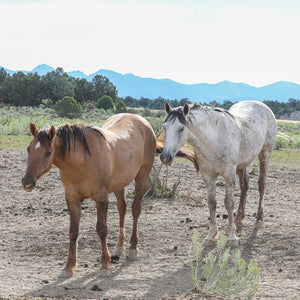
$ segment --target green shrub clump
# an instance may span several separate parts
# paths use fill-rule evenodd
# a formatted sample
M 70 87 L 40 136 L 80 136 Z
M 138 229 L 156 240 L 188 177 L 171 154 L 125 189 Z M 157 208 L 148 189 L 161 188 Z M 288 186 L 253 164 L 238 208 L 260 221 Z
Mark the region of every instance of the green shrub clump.
M 123 101 L 119 101 L 116 105 L 116 113 L 126 113 L 128 111 L 126 106 L 124 102 Z
M 65 97 L 58 101 L 56 103 L 54 108 L 58 116 L 63 117 L 71 118 L 71 119 L 75 118 L 79 118 L 81 117 L 83 112 L 82 109 L 81 104 L 77 102 L 74 98 L 69 96 L 65 96 Z
M 210 293 L 230 297 L 239 297 L 245 299 L 252 299 L 258 290 L 260 278 L 260 271 L 255 260 L 251 260 L 250 264 L 247 266 L 246 262 L 241 258 L 241 254 L 238 249 L 232 262 L 230 260 L 230 248 L 226 248 L 227 239 L 224 231 L 221 232 L 220 239 L 217 243 L 217 255 L 210 253 L 205 257 L 202 256 L 203 249 L 199 241 L 199 234 L 196 230 L 192 239 L 192 244 L 189 250 L 189 258 L 192 274 L 191 276 L 196 287 Z
M 107 95 L 103 95 L 101 98 L 100 97 L 96 103 L 96 108 L 101 109 L 102 109 L 102 108 L 106 110 L 113 109 L 114 107 L 113 101 L 111 97 Z

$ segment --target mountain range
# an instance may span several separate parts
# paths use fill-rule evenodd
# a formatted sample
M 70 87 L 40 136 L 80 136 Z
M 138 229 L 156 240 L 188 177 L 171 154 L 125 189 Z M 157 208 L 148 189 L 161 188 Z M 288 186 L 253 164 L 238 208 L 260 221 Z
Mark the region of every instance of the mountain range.
M 234 102 L 248 99 L 261 101 L 268 100 L 277 100 L 281 102 L 286 102 L 289 98 L 300 99 L 300 85 L 292 82 L 281 81 L 261 87 L 256 87 L 243 83 L 236 83 L 228 81 L 224 81 L 214 84 L 203 83 L 193 84 L 184 84 L 168 79 L 143 78 L 130 73 L 123 74 L 104 69 L 101 69 L 92 74 L 88 75 L 79 70 L 75 71 L 67 72 L 69 76 L 77 78 L 83 78 L 90 81 L 97 75 L 101 75 L 107 77 L 117 88 L 119 97 L 123 97 L 130 96 L 138 99 L 142 97 L 153 99 L 160 97 L 171 100 L 175 99 L 179 100 L 187 97 L 190 101 L 207 102 L 215 101 L 221 103 L 227 100 Z M 29 71 L 21 71 L 25 73 L 37 73 L 42 76 L 56 69 L 46 64 L 42 64 Z M 8 74 L 12 74 L 18 72 L 4 68 Z

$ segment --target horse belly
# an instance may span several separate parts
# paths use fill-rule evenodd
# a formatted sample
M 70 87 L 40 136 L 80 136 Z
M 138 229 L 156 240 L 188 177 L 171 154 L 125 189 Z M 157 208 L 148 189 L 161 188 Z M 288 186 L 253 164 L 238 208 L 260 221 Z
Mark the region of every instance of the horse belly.
M 112 175 L 111 182 L 109 188 L 109 192 L 113 192 L 118 191 L 124 188 L 132 182 L 138 173 L 140 169 L 142 164 L 142 160 L 140 156 L 137 153 L 131 152 L 130 155 L 126 155 L 122 156 L 118 159 L 115 159 L 114 167 L 112 171 Z

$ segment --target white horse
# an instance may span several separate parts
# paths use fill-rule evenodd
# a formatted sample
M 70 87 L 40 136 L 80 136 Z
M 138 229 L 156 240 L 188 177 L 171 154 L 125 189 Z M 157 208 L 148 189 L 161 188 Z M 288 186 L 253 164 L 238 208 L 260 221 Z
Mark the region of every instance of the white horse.
M 216 180 L 219 175 L 223 176 L 226 182 L 225 207 L 228 213 L 229 227 L 228 244 L 234 246 L 239 244 L 233 217 L 234 201 L 234 190 L 236 174 L 238 174 L 241 192 L 239 206 L 235 222 L 240 225 L 245 215 L 245 205 L 249 179 L 245 168 L 258 156 L 260 164 L 260 173 L 258 184 L 260 196 L 256 224 L 257 228 L 263 227 L 263 212 L 264 194 L 266 186 L 266 180 L 271 154 L 276 138 L 277 127 L 275 117 L 271 110 L 264 104 L 256 101 L 245 101 L 234 104 L 228 111 L 220 108 L 206 107 L 196 103 L 190 106 L 186 104 L 182 107 L 172 109 L 166 101 L 165 108 L 168 115 L 163 125 L 165 132 L 165 142 L 164 149 L 160 157 L 161 161 L 165 164 L 170 165 L 178 150 L 187 142 L 194 146 L 196 158 L 199 164 L 202 177 L 208 191 L 208 203 L 210 214 L 210 226 L 208 235 L 203 242 L 204 246 L 214 244 L 218 236 L 216 221 L 216 202 L 215 198 L 216 190 Z

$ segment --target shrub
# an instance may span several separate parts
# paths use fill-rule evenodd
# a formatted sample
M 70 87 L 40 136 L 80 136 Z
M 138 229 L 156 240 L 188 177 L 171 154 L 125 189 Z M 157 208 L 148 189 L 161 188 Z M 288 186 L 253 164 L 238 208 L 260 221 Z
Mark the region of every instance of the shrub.
M 106 95 L 103 95 L 101 98 L 100 97 L 96 103 L 96 108 L 100 109 L 102 108 L 106 110 L 113 109 L 114 107 L 113 101 L 111 97 Z
M 83 112 L 80 103 L 77 102 L 74 98 L 69 96 L 65 96 L 64 98 L 56 102 L 55 107 L 54 107 L 56 112 L 60 117 L 77 118 L 81 117 Z
M 189 258 L 192 274 L 191 276 L 196 287 L 200 289 L 202 288 L 204 291 L 224 296 L 233 297 L 237 296 L 246 299 L 252 299 L 255 295 L 259 287 L 260 273 L 256 260 L 251 260 L 251 261 L 247 268 L 246 262 L 241 258 L 241 254 L 238 249 L 233 260 L 233 267 L 230 268 L 230 248 L 226 248 L 227 239 L 224 231 L 221 232 L 220 239 L 217 243 L 217 254 L 215 255 L 209 253 L 207 257 L 203 258 L 203 249 L 199 241 L 199 234 L 196 230 L 192 238 L 192 244 L 189 250 Z
M 123 101 L 119 101 L 116 105 L 116 113 L 125 113 L 127 112 L 127 108 L 124 102 Z

